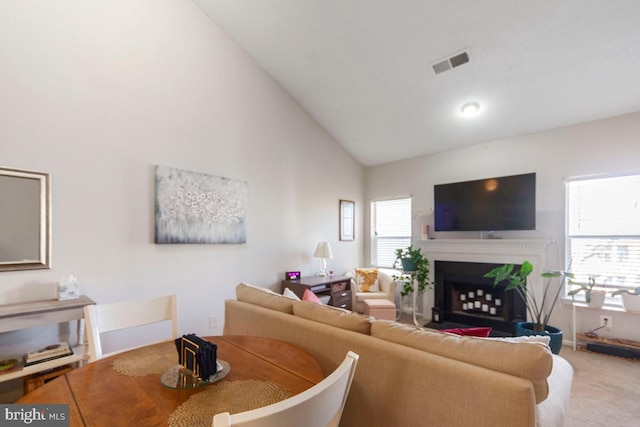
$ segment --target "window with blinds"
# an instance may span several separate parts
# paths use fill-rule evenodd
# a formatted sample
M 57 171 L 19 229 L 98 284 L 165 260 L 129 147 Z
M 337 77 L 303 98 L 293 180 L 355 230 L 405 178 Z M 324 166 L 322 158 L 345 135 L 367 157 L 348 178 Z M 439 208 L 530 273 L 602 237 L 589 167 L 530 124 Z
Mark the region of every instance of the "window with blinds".
M 395 253 L 397 249 L 409 247 L 411 243 L 411 197 L 394 199 L 374 201 L 371 202 L 371 265 L 383 268 L 392 268 L 396 257 Z
M 595 277 L 598 287 L 608 291 L 625 288 L 634 288 L 640 286 L 640 175 L 631 175 L 600 178 L 569 180 L 566 185 L 566 212 L 567 216 L 566 245 L 566 264 L 576 276 L 574 280 L 586 284 L 590 276 Z

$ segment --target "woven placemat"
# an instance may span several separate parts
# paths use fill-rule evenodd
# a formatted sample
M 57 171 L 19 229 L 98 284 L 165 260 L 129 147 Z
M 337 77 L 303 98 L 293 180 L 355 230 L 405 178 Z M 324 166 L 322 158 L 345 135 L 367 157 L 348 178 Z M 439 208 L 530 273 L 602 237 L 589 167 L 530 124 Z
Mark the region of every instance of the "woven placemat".
M 204 391 L 191 396 L 188 400 L 179 406 L 169 417 L 169 427 L 186 427 L 211 426 L 214 415 L 221 412 L 238 413 L 269 405 L 289 398 L 292 394 L 287 390 L 272 381 L 248 380 L 240 380 L 238 381 L 222 381 L 214 385 L 207 387 Z
M 114 360 L 112 364 L 113 369 L 120 374 L 131 376 L 142 376 L 154 374 L 161 374 L 173 366 L 177 364 L 178 357 L 176 348 L 174 342 L 168 342 L 157 346 L 140 348 Z

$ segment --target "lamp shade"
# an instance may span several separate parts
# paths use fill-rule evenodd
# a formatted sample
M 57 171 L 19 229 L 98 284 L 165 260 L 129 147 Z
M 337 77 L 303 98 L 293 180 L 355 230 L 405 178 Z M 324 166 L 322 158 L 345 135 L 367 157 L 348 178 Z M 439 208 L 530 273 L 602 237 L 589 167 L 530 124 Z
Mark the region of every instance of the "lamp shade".
M 331 259 L 333 258 L 331 248 L 329 244 L 329 242 L 319 242 L 316 248 L 314 255 L 314 257 L 321 258 Z

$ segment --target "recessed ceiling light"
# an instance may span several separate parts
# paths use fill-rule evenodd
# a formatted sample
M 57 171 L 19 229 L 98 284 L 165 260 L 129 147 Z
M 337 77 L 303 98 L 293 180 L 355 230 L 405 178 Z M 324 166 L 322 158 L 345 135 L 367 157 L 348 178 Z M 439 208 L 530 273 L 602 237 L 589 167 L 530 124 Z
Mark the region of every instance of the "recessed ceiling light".
M 467 117 L 472 117 L 478 114 L 480 110 L 480 106 L 478 103 L 474 102 L 468 102 L 463 105 L 460 110 L 463 115 Z

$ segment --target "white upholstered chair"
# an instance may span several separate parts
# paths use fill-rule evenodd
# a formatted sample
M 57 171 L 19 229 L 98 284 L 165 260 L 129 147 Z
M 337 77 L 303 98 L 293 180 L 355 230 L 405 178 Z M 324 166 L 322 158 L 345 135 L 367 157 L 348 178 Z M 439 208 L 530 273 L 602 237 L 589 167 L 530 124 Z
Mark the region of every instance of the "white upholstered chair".
M 349 351 L 344 360 L 335 371 L 319 383 L 303 392 L 280 402 L 256 409 L 231 415 L 227 412 L 214 415 L 213 427 L 307 427 L 337 427 L 340 421 L 353 378 L 359 355 Z
M 84 311 L 90 360 L 91 362 L 132 348 L 128 348 L 106 354 L 102 352 L 101 334 L 114 331 L 167 321 L 171 321 L 171 338 L 175 340 L 178 336 L 177 311 L 176 294 L 155 298 L 104 304 L 88 305 L 84 307 Z M 134 348 L 153 344 L 148 342 Z
M 379 290 L 371 292 L 366 292 L 358 291 L 358 287 L 355 278 L 351 278 L 352 302 L 352 311 L 363 313 L 365 312 L 365 306 L 364 301 L 367 299 L 387 299 L 395 304 L 396 296 L 396 290 L 397 284 L 390 276 L 383 272 L 379 271 L 378 274 L 378 286 Z

